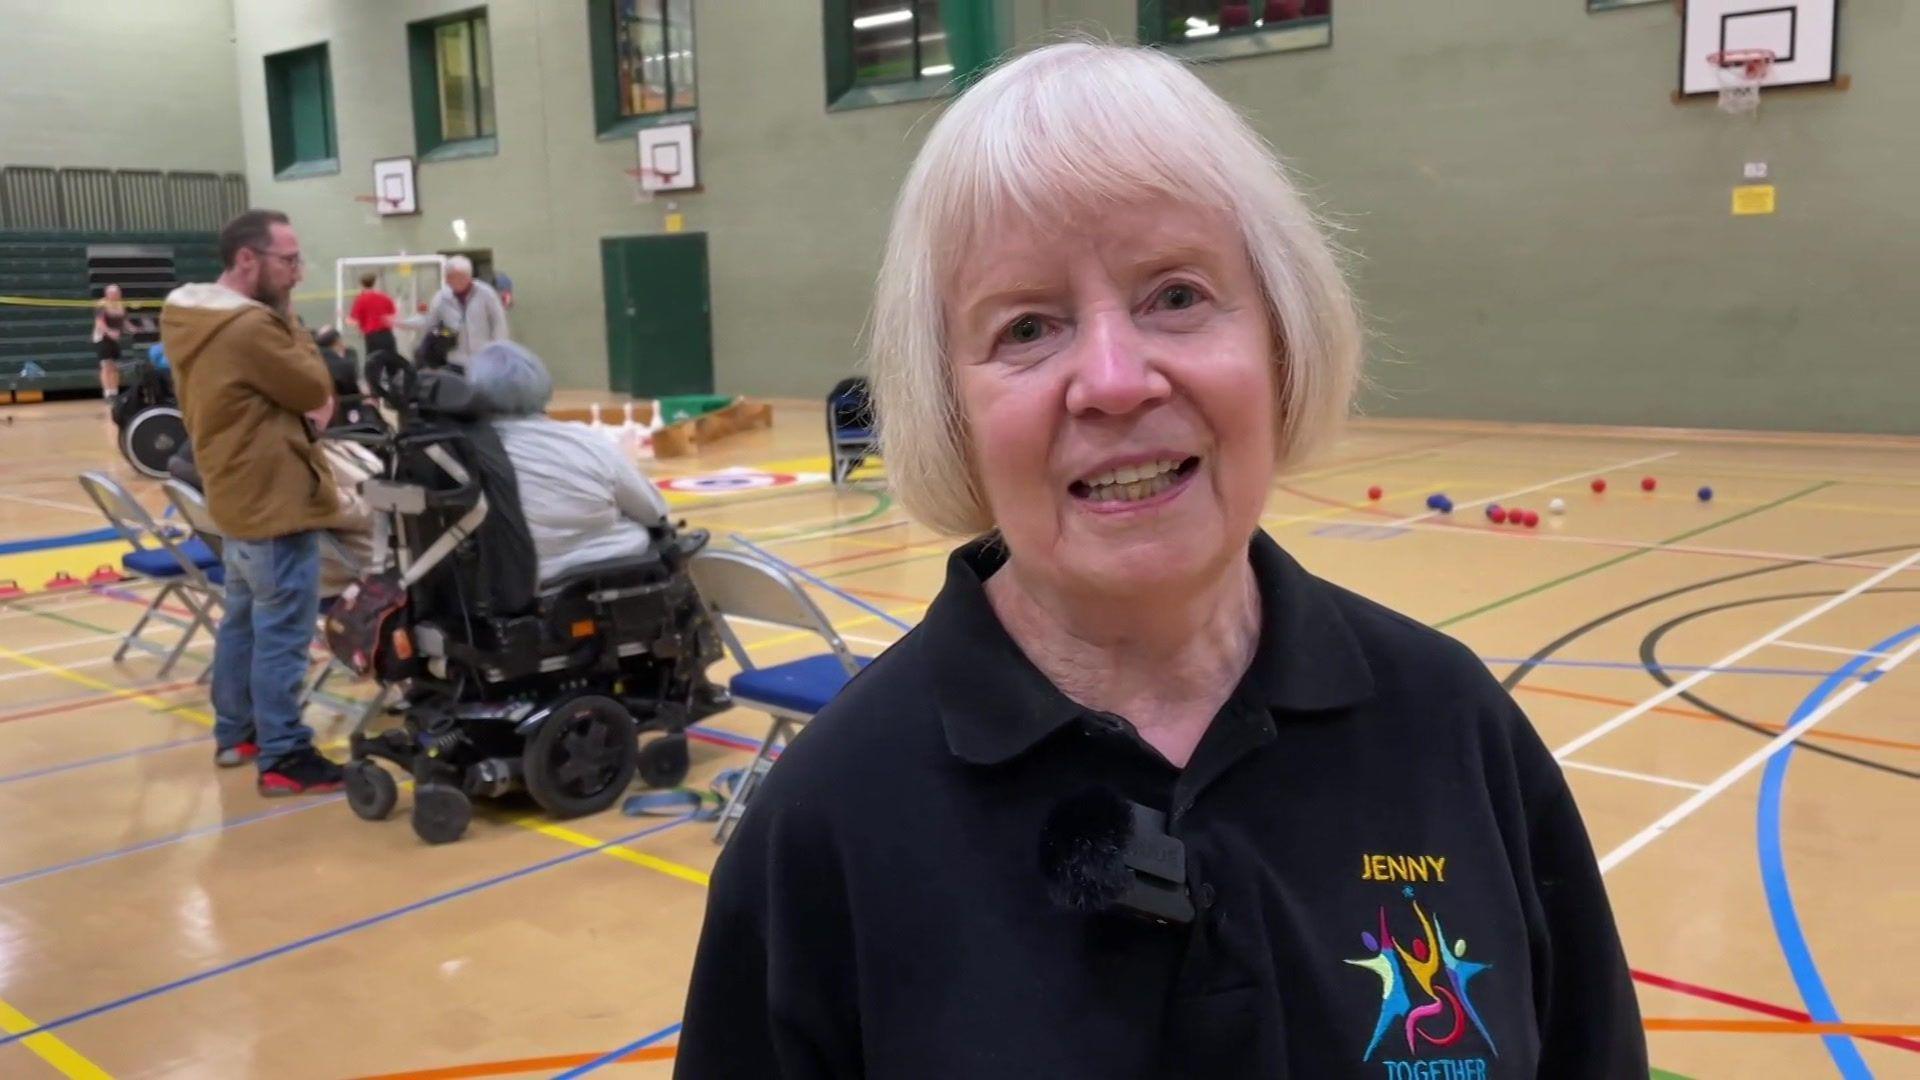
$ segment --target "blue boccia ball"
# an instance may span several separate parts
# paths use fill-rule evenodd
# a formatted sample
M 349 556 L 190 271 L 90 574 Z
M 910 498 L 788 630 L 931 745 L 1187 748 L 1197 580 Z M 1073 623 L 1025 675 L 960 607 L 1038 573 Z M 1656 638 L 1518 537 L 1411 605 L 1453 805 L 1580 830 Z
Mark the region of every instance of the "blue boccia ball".
M 1700 501 L 1705 502 L 1711 501 L 1715 495 L 1712 488 L 1707 486 L 1703 486 L 1698 489 L 1697 496 Z

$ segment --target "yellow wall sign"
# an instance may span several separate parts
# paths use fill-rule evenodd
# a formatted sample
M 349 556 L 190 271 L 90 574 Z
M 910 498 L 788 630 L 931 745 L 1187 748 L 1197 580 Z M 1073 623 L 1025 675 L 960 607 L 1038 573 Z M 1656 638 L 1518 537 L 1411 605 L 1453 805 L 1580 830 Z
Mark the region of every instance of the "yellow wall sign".
M 685 226 L 684 214 L 678 212 L 669 212 L 664 215 L 664 232 L 671 234 L 676 234 L 682 232 Z
M 1767 215 L 1774 214 L 1776 207 L 1776 188 L 1771 184 L 1738 185 L 1732 189 L 1732 214 L 1736 216 Z

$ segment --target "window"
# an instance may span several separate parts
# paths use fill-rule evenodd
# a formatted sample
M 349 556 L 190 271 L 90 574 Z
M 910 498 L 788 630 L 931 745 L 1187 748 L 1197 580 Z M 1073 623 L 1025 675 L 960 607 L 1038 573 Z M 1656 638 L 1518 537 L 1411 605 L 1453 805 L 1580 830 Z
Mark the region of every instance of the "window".
M 488 19 L 484 10 L 409 26 L 410 62 L 417 143 L 423 160 L 493 152 L 495 132 L 493 77 Z
M 1178 48 L 1183 53 L 1211 58 L 1222 58 L 1331 45 L 1331 0 L 1139 0 L 1139 33 L 1142 43 Z
M 941 94 L 982 70 L 991 62 L 997 49 L 993 0 L 824 0 L 828 51 L 828 95 L 830 104 L 843 107 L 929 98 Z
M 620 114 L 629 117 L 692 109 L 695 105 L 691 0 L 617 0 L 615 33 Z
M 272 156 L 276 175 L 282 179 L 338 172 L 338 165 L 327 45 L 323 44 L 265 57 L 266 86 Z
M 595 127 L 604 136 L 623 134 L 670 118 L 684 122 L 696 106 L 693 0 L 587 0 L 590 44 L 594 69 Z
M 1630 6 L 1637 6 L 1649 3 L 1662 2 L 1662 0 L 1587 0 L 1587 9 L 1591 12 L 1601 11 Z

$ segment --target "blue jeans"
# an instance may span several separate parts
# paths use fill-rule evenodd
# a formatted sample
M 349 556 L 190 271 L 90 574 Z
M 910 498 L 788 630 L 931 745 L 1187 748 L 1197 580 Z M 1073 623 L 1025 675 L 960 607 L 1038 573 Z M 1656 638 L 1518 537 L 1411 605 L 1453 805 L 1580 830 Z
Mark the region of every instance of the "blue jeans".
M 217 632 L 212 685 L 216 744 L 222 748 L 249 741 L 258 743 L 260 770 L 311 747 L 313 732 L 302 722 L 300 698 L 317 619 L 320 557 L 318 533 L 304 532 L 265 541 L 224 541 L 225 602 L 223 618 Z

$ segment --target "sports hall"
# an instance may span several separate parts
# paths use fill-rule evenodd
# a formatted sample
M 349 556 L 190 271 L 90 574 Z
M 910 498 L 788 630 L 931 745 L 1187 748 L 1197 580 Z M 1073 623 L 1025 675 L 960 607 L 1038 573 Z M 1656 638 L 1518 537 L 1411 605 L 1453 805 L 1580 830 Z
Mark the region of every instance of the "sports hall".
M 192 528 L 163 485 L 181 414 L 162 398 L 117 410 L 103 399 L 98 326 L 108 285 L 124 294 L 123 395 L 133 392 L 170 290 L 221 275 L 216 233 L 248 206 L 282 210 L 299 233 L 304 271 L 291 310 L 366 355 L 346 316 L 365 272 L 405 315 L 424 312 L 457 257 L 507 302 L 512 337 L 552 370 L 554 419 L 590 428 L 638 465 L 678 526 L 789 581 L 854 655 L 876 657 L 921 622 L 959 542 L 907 514 L 846 395 L 861 366 L 892 203 L 934 121 L 1001 59 L 1069 38 L 1142 44 L 1182 59 L 1277 149 L 1342 249 L 1366 330 L 1365 383 L 1338 441 L 1272 483 L 1259 525 L 1304 568 L 1458 639 L 1511 695 L 1564 773 L 1590 837 L 1632 974 L 1654 1078 L 1920 1076 L 1920 994 L 1913 977 L 1920 762 L 1920 385 L 1906 272 L 1920 255 L 1911 173 L 1920 22 L 1901 6 L 1829 0 L 1253 0 L 80 0 L 0 3 L 0 788 L 0 1077 L 366 1077 L 671 1076 L 728 794 L 799 730 L 742 698 L 687 725 L 604 810 L 561 817 L 523 791 L 471 795 L 456 840 L 429 843 L 411 822 L 416 784 L 388 762 L 392 811 L 363 821 L 350 790 L 263 799 L 249 769 L 217 769 L 208 682 L 219 589 L 162 555 L 140 560 L 80 477 L 103 476 L 184 551 Z M 395 724 L 374 681 L 338 671 L 303 705 L 319 751 L 345 764 L 357 723 Z M 778 666 L 831 651 L 817 630 L 744 607 L 724 624 L 756 666 Z M 1417 862 L 1372 862 L 1365 873 L 1424 875 Z M 742 670 L 730 649 L 710 670 L 722 687 Z M 1358 1068 L 1373 1013 L 1346 1032 Z

